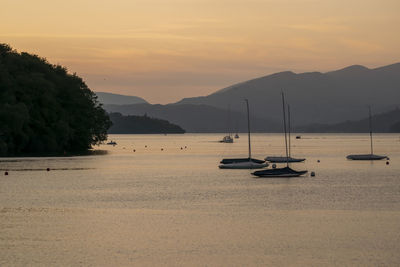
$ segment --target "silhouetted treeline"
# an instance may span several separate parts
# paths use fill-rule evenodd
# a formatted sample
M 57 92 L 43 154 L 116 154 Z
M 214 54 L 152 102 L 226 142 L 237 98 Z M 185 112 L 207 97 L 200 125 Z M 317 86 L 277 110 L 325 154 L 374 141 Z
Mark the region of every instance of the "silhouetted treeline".
M 70 75 L 64 67 L 50 64 L 43 58 L 23 52 L 19 53 L 6 44 L 0 44 L 0 156 L 35 154 L 60 154 L 85 151 L 93 145 L 105 140 L 107 136 L 107 129 L 112 125 L 107 114 L 97 100 L 96 96 L 87 86 L 82 79 L 75 74 Z
M 154 118 L 151 118 L 146 115 L 142 116 L 124 116 L 120 113 L 110 113 L 109 115 L 111 120 L 113 124 L 108 132 L 111 134 L 145 134 L 168 133 L 183 133 L 186 131 L 177 125 L 169 123 L 167 120 L 163 120 Z

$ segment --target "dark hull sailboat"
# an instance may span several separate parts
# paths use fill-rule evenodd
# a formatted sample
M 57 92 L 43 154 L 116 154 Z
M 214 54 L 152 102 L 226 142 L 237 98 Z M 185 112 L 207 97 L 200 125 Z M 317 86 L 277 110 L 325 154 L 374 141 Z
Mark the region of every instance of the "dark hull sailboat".
M 291 123 L 290 116 L 290 108 L 288 104 L 288 106 L 288 151 L 288 155 L 287 157 L 283 156 L 268 156 L 264 159 L 267 161 L 273 163 L 287 163 L 285 162 L 291 163 L 295 163 L 302 162 L 306 160 L 305 158 L 295 158 L 291 157 L 291 126 L 290 121 Z M 298 136 L 295 138 L 299 140 Z
M 377 155 L 373 154 L 373 143 L 372 128 L 372 124 L 371 107 L 369 107 L 369 121 L 370 139 L 370 149 L 371 153 L 369 154 L 354 154 L 346 156 L 347 159 L 352 160 L 377 160 L 388 159 L 388 157 L 383 155 Z
M 387 159 L 387 156 L 378 155 L 372 154 L 356 154 L 354 155 L 348 155 L 346 158 L 350 160 L 378 160 Z
M 287 137 L 286 124 L 285 104 L 284 95 L 282 91 L 282 95 L 283 117 L 283 124 L 285 141 L 285 145 L 286 157 L 273 157 L 276 159 L 284 159 L 286 160 L 282 162 L 286 162 L 286 167 L 280 168 L 267 169 L 253 172 L 252 175 L 264 178 L 283 178 L 298 177 L 307 173 L 307 170 L 299 171 L 294 170 L 289 167 L 289 158 Z
M 221 163 L 219 166 L 220 169 L 258 169 L 263 168 L 268 166 L 268 164 L 263 160 L 253 159 L 251 156 L 251 152 L 250 131 L 250 125 L 249 106 L 247 98 L 246 101 L 245 99 L 247 106 L 248 126 L 248 146 L 249 156 L 246 158 L 240 158 L 224 159 L 219 162 Z
M 250 162 L 258 163 L 260 164 L 265 162 L 266 161 L 252 158 L 233 158 L 231 159 L 224 159 L 219 162 L 222 164 L 229 164 L 236 163 L 247 162 L 252 161 Z
M 283 168 L 267 169 L 253 172 L 252 174 L 259 177 L 270 178 L 278 178 L 280 177 L 285 178 L 294 177 L 298 177 L 307 173 L 307 170 L 302 171 L 298 171 L 294 170 L 289 167 L 285 167 Z
M 265 160 L 272 163 L 287 163 L 285 162 L 294 163 L 301 162 L 305 161 L 305 158 L 295 158 L 288 156 L 290 157 L 278 156 L 268 156 L 270 157 L 266 157 Z

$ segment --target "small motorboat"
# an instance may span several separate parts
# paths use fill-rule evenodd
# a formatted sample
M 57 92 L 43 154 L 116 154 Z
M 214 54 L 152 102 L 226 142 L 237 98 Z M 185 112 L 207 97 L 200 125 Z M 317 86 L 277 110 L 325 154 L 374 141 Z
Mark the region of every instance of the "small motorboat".
M 219 142 L 224 143 L 233 143 L 233 138 L 229 135 L 225 136 L 224 136 L 222 140 Z

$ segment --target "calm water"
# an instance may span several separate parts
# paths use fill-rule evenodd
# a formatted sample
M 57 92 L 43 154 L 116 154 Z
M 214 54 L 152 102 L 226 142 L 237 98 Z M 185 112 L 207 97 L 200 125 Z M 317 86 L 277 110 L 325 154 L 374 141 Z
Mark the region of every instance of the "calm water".
M 247 156 L 247 140 L 244 134 L 232 144 L 217 143 L 223 134 L 187 134 L 183 135 L 111 135 L 110 139 L 116 140 L 118 145 L 114 147 L 105 145 L 95 148 L 108 151 L 106 155 L 62 158 L 0 158 L 0 266 L 40 265 L 63 266 L 89 265 L 96 266 L 157 266 L 161 265 L 178 266 L 291 266 L 295 265 L 312 266 L 333 265 L 400 266 L 400 135 L 375 135 L 375 153 L 390 155 L 390 166 L 385 161 L 371 162 L 354 162 L 344 159 L 348 153 L 369 153 L 369 135 L 302 135 L 302 139 L 292 141 L 292 156 L 307 157 L 306 162 L 292 165 L 296 169 L 305 169 L 316 172 L 316 177 L 284 179 L 258 179 L 251 176 L 249 170 L 218 170 L 218 161 L 224 157 Z M 283 136 L 274 134 L 253 134 L 253 156 L 260 159 L 268 155 L 283 155 Z M 10 175 L 3 175 L 6 169 Z

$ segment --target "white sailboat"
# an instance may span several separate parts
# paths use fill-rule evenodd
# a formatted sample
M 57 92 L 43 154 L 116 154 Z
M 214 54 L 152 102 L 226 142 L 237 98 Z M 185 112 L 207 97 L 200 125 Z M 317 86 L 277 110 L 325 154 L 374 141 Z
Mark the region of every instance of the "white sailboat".
M 286 125 L 285 103 L 284 95 L 282 91 L 283 116 L 284 132 L 285 140 L 286 162 L 286 167 L 280 168 L 267 169 L 253 172 L 252 174 L 259 177 L 266 178 L 282 178 L 297 177 L 303 175 L 307 173 L 307 170 L 299 171 L 294 170 L 289 167 L 289 161 L 287 136 Z
M 287 157 L 283 156 L 268 156 L 264 159 L 267 161 L 273 163 L 283 163 L 288 162 L 292 163 L 301 162 L 305 161 L 305 158 L 295 158 L 291 157 L 291 122 L 290 111 L 290 107 L 288 104 L 288 139 L 289 143 L 288 148 L 288 155 Z
M 369 121 L 370 139 L 370 149 L 371 153 L 369 154 L 352 154 L 347 156 L 346 158 L 350 160 L 379 160 L 386 159 L 389 157 L 382 155 L 377 155 L 373 154 L 373 144 L 372 127 L 372 123 L 371 108 L 369 105 Z
M 219 167 L 219 168 L 224 169 L 257 169 L 267 167 L 268 165 L 264 160 L 254 159 L 251 156 L 251 144 L 250 123 L 249 108 L 249 104 L 247 99 L 245 99 L 247 107 L 247 111 L 248 131 L 248 151 L 249 155 L 248 158 L 239 158 L 225 159 L 221 160 Z

